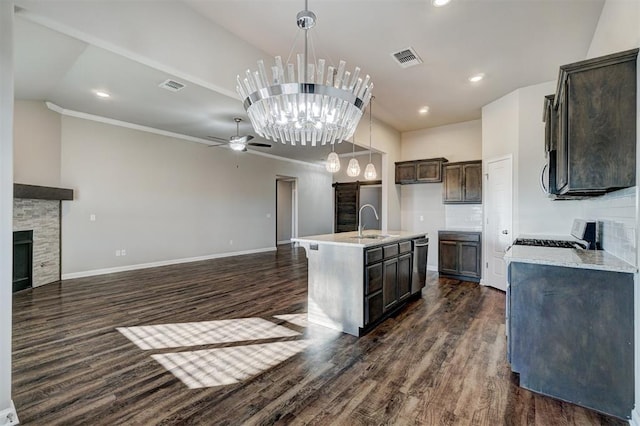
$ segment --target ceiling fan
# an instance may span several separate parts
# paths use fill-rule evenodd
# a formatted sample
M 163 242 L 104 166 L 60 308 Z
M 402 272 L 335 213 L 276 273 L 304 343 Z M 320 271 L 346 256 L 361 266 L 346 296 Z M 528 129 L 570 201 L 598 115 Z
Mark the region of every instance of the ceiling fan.
M 239 135 L 239 123 L 243 120 L 240 118 L 235 116 L 234 120 L 236 123 L 236 135 L 231 136 L 228 140 L 226 139 L 213 136 L 207 136 L 207 138 L 214 140 L 223 144 L 227 144 L 232 150 L 239 151 L 247 152 L 247 146 L 265 147 L 270 148 L 271 144 L 262 143 L 258 142 L 248 142 L 255 137 L 251 135 Z M 210 145 L 213 146 L 223 146 L 221 145 Z

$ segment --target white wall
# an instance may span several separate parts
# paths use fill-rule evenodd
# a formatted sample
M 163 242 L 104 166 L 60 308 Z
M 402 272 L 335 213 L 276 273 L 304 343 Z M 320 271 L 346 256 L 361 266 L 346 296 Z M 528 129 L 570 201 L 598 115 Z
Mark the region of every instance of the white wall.
M 401 154 L 402 161 L 438 157 L 445 157 L 451 162 L 478 160 L 482 158 L 482 120 L 473 120 L 467 122 L 402 133 Z
M 14 6 L 12 0 L 0 1 L 0 424 L 11 424 L 7 416 L 15 414 L 12 408 L 11 393 L 12 308 L 12 235 L 13 185 L 13 37 L 13 14 Z
M 38 101 L 15 101 L 14 134 L 15 145 L 14 150 L 14 180 L 18 183 L 58 187 L 60 186 L 60 175 L 61 147 L 60 143 L 61 125 L 60 115 L 47 108 L 44 102 Z
M 401 191 L 401 212 L 402 228 L 410 231 L 425 232 L 429 234 L 431 244 L 428 255 L 428 269 L 437 270 L 438 260 L 437 244 L 438 240 L 438 231 L 447 228 L 465 228 L 476 229 L 482 226 L 482 216 L 477 214 L 482 205 L 449 206 L 442 203 L 442 183 L 398 185 Z M 402 133 L 402 161 L 440 157 L 445 157 L 451 162 L 477 160 L 481 159 L 482 151 L 482 123 L 480 119 L 467 122 Z
M 62 186 L 75 189 L 76 200 L 64 204 L 62 232 L 63 274 L 66 278 L 103 270 L 218 255 L 275 248 L 276 193 L 276 175 L 292 176 L 298 179 L 299 210 L 299 232 L 301 236 L 331 232 L 332 219 L 331 200 L 331 176 L 323 168 L 282 161 L 247 153 L 237 153 L 226 149 L 210 150 L 205 145 L 63 115 L 62 120 Z M 126 256 L 115 256 L 116 250 L 126 249 Z M 95 215 L 96 221 L 90 221 L 90 215 Z

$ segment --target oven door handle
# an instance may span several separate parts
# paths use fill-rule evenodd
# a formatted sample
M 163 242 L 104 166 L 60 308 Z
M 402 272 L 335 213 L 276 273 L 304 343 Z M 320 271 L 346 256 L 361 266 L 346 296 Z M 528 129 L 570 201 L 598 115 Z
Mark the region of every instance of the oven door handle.
M 545 181 L 544 176 L 545 178 L 545 172 L 548 167 L 548 163 L 545 163 L 545 164 L 541 170 L 540 181 L 540 185 L 542 190 L 544 194 L 549 195 L 549 191 L 547 187 L 545 185 Z

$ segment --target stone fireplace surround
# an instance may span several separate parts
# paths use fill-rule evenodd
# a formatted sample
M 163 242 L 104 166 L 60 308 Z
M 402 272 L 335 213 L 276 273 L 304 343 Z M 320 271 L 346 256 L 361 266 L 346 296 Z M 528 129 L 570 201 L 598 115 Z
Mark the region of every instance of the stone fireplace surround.
M 32 286 L 36 287 L 60 280 L 61 274 L 61 201 L 73 199 L 73 190 L 68 189 L 19 184 L 14 184 L 13 231 L 33 230 L 33 265 Z

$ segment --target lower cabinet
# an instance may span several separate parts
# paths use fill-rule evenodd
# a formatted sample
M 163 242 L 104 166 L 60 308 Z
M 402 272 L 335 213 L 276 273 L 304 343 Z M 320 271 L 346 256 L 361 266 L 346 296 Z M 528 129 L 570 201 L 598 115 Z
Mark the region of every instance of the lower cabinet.
M 438 252 L 439 262 L 439 272 L 441 276 L 447 276 L 464 280 L 469 281 L 479 282 L 481 275 L 481 232 L 455 231 L 439 231 L 439 248 Z
M 378 246 L 365 249 L 364 300 L 365 327 L 378 321 L 388 314 L 403 305 L 411 295 L 413 268 L 413 240 L 405 240 L 390 245 Z
M 634 407 L 634 305 L 634 278 L 632 273 L 576 268 L 530 263 L 511 262 L 509 266 L 507 294 L 507 334 L 508 360 L 513 372 L 519 373 L 519 383 L 521 387 L 624 419 L 628 419 Z

